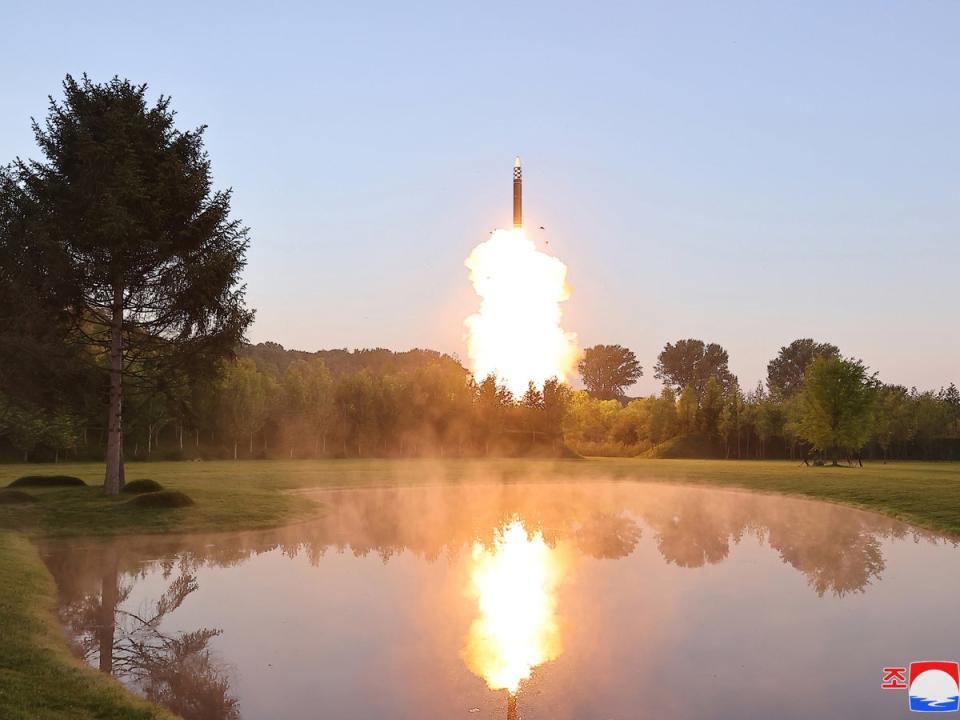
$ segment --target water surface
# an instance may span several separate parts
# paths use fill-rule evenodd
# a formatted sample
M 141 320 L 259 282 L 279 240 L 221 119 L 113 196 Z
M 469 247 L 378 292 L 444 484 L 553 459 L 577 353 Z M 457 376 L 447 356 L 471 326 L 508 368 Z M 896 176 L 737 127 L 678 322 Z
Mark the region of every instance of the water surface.
M 336 718 L 654 718 L 906 718 L 906 692 L 880 689 L 883 666 L 960 656 L 955 600 L 960 594 L 960 553 L 953 542 L 872 513 L 806 500 L 698 487 L 628 482 L 567 483 L 522 482 L 317 492 L 330 511 L 320 520 L 269 532 L 58 541 L 42 544 L 42 554 L 59 585 L 60 615 L 77 653 L 141 693 L 192 720 Z

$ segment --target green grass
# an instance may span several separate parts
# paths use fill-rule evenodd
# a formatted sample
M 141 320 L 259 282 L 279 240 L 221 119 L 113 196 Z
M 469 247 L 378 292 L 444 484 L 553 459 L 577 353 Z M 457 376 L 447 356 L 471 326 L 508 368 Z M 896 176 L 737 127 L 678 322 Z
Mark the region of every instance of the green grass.
M 135 697 L 114 680 L 87 666 L 73 657 L 64 642 L 63 633 L 55 618 L 56 589 L 35 548 L 23 537 L 8 531 L 0 531 L 0 670 L 0 716 L 6 720 L 85 720 L 92 717 L 101 720 L 170 720 L 170 714 Z
M 323 510 L 306 497 L 281 491 L 318 487 L 347 487 L 412 483 L 565 479 L 585 481 L 608 478 L 708 484 L 807 496 L 874 510 L 932 529 L 960 535 L 960 463 L 870 463 L 865 467 L 806 467 L 783 461 L 739 461 L 600 458 L 581 461 L 519 460 L 411 460 L 245 461 L 129 463 L 128 475 L 153 478 L 167 489 L 184 492 L 197 502 L 193 507 L 162 511 L 131 506 L 129 494 L 107 499 L 101 492 L 103 466 L 95 463 L 48 465 L 0 465 L 0 488 L 19 476 L 44 472 L 75 475 L 86 481 L 90 487 L 30 488 L 39 501 L 28 505 L 0 506 L 0 528 L 17 529 L 31 536 L 225 531 L 271 527 L 304 519 Z
M 579 461 L 521 460 L 408 460 L 192 462 L 130 463 L 127 467 L 128 476 L 153 478 L 166 489 L 187 493 L 197 504 L 182 508 L 148 508 L 132 505 L 128 493 L 112 499 L 102 496 L 102 464 L 0 465 L 0 488 L 21 475 L 47 473 L 78 475 L 89 487 L 30 488 L 38 502 L 0 506 L 0 718 L 10 719 L 164 718 L 170 716 L 135 699 L 114 682 L 71 658 L 55 619 L 55 591 L 52 580 L 26 537 L 224 531 L 264 528 L 299 521 L 323 512 L 322 506 L 302 495 L 283 491 L 321 487 L 354 487 L 445 482 L 570 480 L 583 482 L 610 479 L 703 484 L 805 496 L 874 510 L 931 529 L 960 535 L 960 463 L 915 463 L 869 464 L 864 468 L 804 467 L 785 462 L 630 459 L 616 458 Z

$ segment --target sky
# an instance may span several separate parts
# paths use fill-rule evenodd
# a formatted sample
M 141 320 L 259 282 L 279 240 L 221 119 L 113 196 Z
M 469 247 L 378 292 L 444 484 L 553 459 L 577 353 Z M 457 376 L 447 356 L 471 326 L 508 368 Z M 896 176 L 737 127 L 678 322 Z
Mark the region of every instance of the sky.
M 4 0 L 0 15 L 6 69 L 0 76 L 0 162 L 37 155 L 29 118 L 41 118 L 67 72 L 103 81 L 118 74 L 172 97 L 180 128 L 204 125 L 217 187 L 233 187 L 233 212 L 250 227 L 246 293 L 257 314 L 249 338 L 306 350 L 343 347 L 433 348 L 466 358 L 463 319 L 477 308 L 463 261 L 492 228 L 510 225 L 512 157 L 524 157 L 524 220 L 540 247 L 567 262 L 572 293 L 563 321 L 583 346 L 616 342 L 634 350 L 646 373 L 630 394 L 658 391 L 652 368 L 664 343 L 692 336 L 724 345 L 743 387 L 755 385 L 780 347 L 801 336 L 832 342 L 846 355 L 861 358 L 886 381 L 932 389 L 960 379 L 958 316 L 960 252 L 960 2 L 542 2 L 80 3 Z

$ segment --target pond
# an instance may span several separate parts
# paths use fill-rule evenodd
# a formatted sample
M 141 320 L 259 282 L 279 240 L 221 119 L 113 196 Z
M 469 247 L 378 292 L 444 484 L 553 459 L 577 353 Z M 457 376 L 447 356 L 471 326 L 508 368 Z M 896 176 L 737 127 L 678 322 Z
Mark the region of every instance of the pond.
M 815 501 L 702 487 L 614 481 L 582 483 L 474 483 L 315 492 L 329 510 L 320 520 L 257 533 L 49 541 L 40 550 L 59 587 L 59 613 L 75 651 L 87 661 L 189 720 L 262 720 L 408 718 L 830 718 L 900 718 L 908 715 L 905 690 L 881 690 L 882 668 L 923 660 L 955 660 L 960 654 L 956 601 L 960 594 L 960 554 L 954 542 L 872 513 Z

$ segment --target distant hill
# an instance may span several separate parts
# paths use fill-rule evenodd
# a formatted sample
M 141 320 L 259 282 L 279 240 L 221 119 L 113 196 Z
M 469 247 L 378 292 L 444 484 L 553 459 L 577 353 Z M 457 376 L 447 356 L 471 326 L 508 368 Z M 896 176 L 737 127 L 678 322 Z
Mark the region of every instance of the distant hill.
M 298 359 L 322 359 L 333 375 L 343 375 L 366 371 L 376 375 L 392 374 L 399 372 L 410 372 L 430 364 L 449 364 L 466 372 L 459 360 L 451 355 L 432 350 L 418 348 L 399 352 L 381 348 L 351 350 L 343 349 L 334 349 L 311 352 L 285 348 L 278 343 L 268 341 L 252 345 L 244 345 L 238 353 L 243 357 L 252 358 L 263 371 L 271 370 L 283 374 L 291 363 Z

